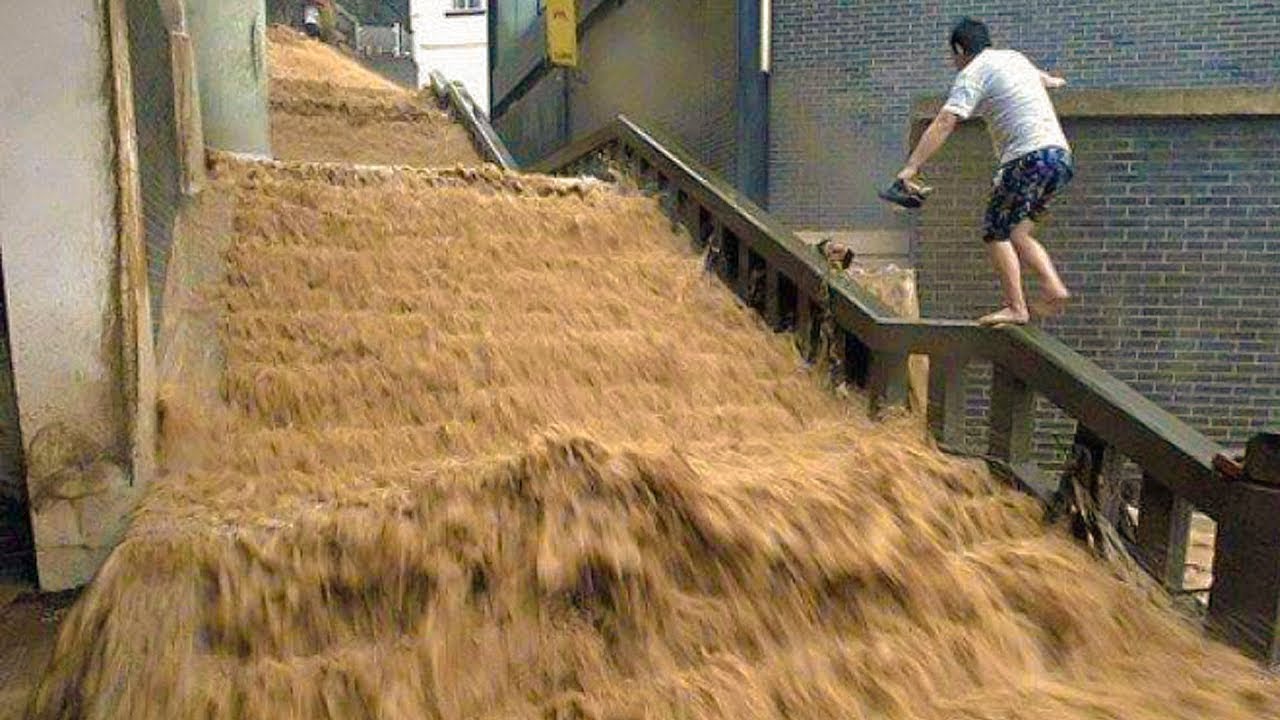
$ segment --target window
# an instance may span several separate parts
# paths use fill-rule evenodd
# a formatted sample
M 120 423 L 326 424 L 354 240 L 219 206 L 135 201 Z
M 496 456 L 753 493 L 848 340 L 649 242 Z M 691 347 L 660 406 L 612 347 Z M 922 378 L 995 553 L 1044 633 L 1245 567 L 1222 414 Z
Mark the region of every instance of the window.
M 485 0 L 451 0 L 445 12 L 446 17 L 453 16 L 467 16 L 482 15 L 486 13 Z

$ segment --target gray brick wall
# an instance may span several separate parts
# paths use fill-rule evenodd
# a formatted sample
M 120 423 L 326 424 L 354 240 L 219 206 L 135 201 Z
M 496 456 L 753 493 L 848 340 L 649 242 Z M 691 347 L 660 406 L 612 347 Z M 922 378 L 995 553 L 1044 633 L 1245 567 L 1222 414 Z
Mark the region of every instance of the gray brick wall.
M 771 129 L 770 209 L 791 225 L 817 227 L 901 227 L 901 219 L 887 213 L 873 191 L 899 167 L 906 154 L 908 112 L 913 97 L 945 92 L 953 75 L 945 40 L 956 18 L 969 14 L 988 21 L 997 45 L 1023 50 L 1043 67 L 1063 72 L 1076 87 L 1188 87 L 1212 85 L 1274 86 L 1280 82 L 1280 2 L 1271 0 L 1078 0 L 1048 3 L 1019 0 L 903 0 L 897 3 L 862 0 L 796 0 L 774 3 Z
M 1135 120 L 1067 119 L 1064 125 L 1077 157 L 1078 175 L 1038 234 L 1057 260 L 1064 279 L 1078 296 L 1069 313 L 1045 324 L 1051 333 L 1210 437 L 1227 444 L 1242 444 L 1254 431 L 1280 425 L 1280 179 L 1280 117 L 1253 118 Z M 994 164 L 984 128 L 966 123 L 930 167 L 930 180 L 939 190 L 920 216 L 917 262 L 922 309 L 925 316 L 970 317 L 999 305 L 999 294 L 978 230 Z M 974 447 L 985 447 L 982 424 L 989 368 L 974 367 L 969 430 Z M 1070 423 L 1042 403 L 1039 442 L 1047 461 L 1050 449 L 1064 446 Z

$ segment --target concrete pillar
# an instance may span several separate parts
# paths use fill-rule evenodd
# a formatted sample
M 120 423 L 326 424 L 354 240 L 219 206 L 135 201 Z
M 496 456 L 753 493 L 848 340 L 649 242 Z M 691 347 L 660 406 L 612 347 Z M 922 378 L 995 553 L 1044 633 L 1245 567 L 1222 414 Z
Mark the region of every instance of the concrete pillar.
M 209 148 L 270 156 L 264 0 L 188 0 L 186 20 L 195 50 L 203 129 L 206 144 Z
M 40 585 L 45 590 L 60 590 L 86 583 L 123 533 L 125 517 L 139 489 L 129 475 L 120 365 L 121 352 L 116 162 L 106 4 L 96 0 L 72 0 L 64 3 L 9 3 L 0 36 L 7 57 L 0 70 L 0 219 L 5 301 L 21 435 L 26 444 L 25 461 Z M 61 58 L 57 71 L 51 71 L 50 58 Z

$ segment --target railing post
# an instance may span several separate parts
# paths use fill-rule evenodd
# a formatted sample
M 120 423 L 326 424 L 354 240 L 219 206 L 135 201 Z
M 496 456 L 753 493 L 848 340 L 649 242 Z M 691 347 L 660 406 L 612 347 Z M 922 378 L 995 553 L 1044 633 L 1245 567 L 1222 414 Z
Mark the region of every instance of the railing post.
M 780 328 L 782 317 L 780 286 L 780 275 L 776 268 L 766 263 L 765 268 L 765 294 L 763 315 L 768 326 L 776 331 Z
M 1144 473 L 1140 498 L 1137 534 L 1138 545 L 1153 574 L 1169 591 L 1176 592 L 1183 588 L 1187 549 L 1192 507 L 1148 474 Z
M 989 409 L 989 454 L 1015 468 L 1032 460 L 1032 439 L 1034 428 L 1034 394 L 1028 386 L 997 363 L 993 370 Z
M 1083 424 L 1078 424 L 1073 444 L 1086 448 L 1089 452 L 1091 463 L 1089 470 L 1089 490 L 1096 502 L 1098 511 L 1114 528 L 1120 529 L 1129 527 L 1124 509 L 1122 481 L 1123 458 L 1117 450 Z
M 695 247 L 701 248 L 706 240 L 701 223 L 701 216 L 699 204 L 693 198 L 683 191 L 677 191 L 677 220 L 682 223 L 693 240 Z
M 1233 494 L 1229 508 L 1218 518 L 1214 553 L 1213 580 L 1209 604 L 1209 623 L 1214 632 L 1228 642 L 1260 657 L 1270 666 L 1280 665 L 1280 521 L 1280 435 L 1266 434 L 1254 438 L 1246 451 L 1246 472 L 1244 480 L 1230 484 Z
M 736 277 L 732 279 L 734 290 L 744 302 L 749 302 L 751 265 L 751 252 L 748 244 L 743 238 L 735 236 L 737 247 L 737 255 L 738 261 L 736 271 Z
M 871 417 L 875 418 L 891 407 L 906 407 L 908 402 L 908 354 L 900 352 L 871 350 L 868 360 L 867 388 L 869 399 L 869 408 Z
M 728 277 L 727 258 L 725 243 L 725 230 L 723 224 L 717 219 L 713 217 L 711 221 L 711 230 L 707 240 L 709 248 L 707 257 L 708 269 L 726 281 Z
M 816 337 L 818 333 L 815 324 L 815 315 L 813 311 L 813 303 L 810 297 L 803 292 L 799 292 L 797 298 L 797 305 L 795 331 L 798 341 L 798 346 L 803 360 L 807 363 L 814 361 L 814 349 L 817 344 Z
M 931 356 L 929 360 L 928 395 L 927 415 L 929 427 L 935 440 L 939 443 L 955 449 L 963 448 L 966 441 L 965 414 L 966 407 L 966 382 L 967 358 L 956 356 Z

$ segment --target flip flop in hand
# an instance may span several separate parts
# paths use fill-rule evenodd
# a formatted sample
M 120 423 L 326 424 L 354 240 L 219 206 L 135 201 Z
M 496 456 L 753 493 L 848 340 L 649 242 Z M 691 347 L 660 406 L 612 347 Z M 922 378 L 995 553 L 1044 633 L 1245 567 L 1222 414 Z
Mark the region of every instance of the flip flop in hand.
M 929 195 L 933 192 L 932 188 L 913 182 L 897 178 L 894 183 L 884 190 L 879 191 L 878 195 L 881 199 L 903 208 L 912 209 L 920 208 Z

